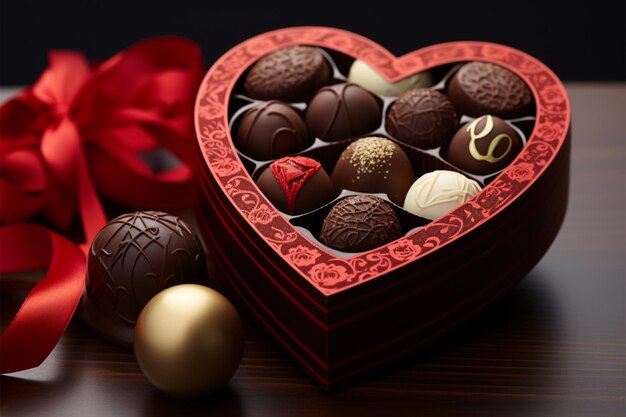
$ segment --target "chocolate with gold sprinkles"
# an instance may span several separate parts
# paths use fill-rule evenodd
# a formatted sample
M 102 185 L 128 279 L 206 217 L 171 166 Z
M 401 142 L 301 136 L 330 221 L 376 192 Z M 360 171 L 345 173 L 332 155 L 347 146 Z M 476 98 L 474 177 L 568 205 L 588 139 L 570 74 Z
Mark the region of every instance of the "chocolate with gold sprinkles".
M 395 204 L 402 205 L 407 191 L 415 179 L 410 161 L 405 153 L 397 144 L 386 138 L 373 136 L 359 139 L 348 146 L 341 155 L 335 166 L 331 177 L 337 187 L 349 190 L 372 193 L 386 193 Z

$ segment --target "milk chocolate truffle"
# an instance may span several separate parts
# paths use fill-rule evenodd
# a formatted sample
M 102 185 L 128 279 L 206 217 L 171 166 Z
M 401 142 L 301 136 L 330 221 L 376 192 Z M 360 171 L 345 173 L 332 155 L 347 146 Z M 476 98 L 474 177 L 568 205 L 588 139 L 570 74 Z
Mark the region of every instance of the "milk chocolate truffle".
M 316 209 L 329 202 L 336 196 L 335 188 L 331 179 L 319 163 L 311 158 L 297 156 L 295 157 L 285 157 L 274 162 L 263 172 L 257 181 L 257 185 L 260 189 L 276 208 L 285 213 L 292 214 L 301 214 Z
M 248 156 L 257 160 L 265 160 L 278 158 L 301 151 L 310 145 L 312 141 L 309 137 L 307 129 L 302 119 L 295 110 L 283 103 L 274 100 L 262 103 L 251 108 L 243 115 L 235 137 L 235 143 L 239 150 Z
M 319 49 L 306 46 L 293 46 L 281 49 L 264 57 L 257 61 L 247 74 L 244 85 L 244 89 L 250 97 L 262 100 L 269 100 L 273 99 L 291 102 L 297 102 L 308 101 L 319 88 L 330 83 L 332 78 L 331 67 Z
M 176 216 L 154 210 L 127 214 L 115 218 L 102 228 L 94 239 L 88 254 L 87 264 L 86 287 L 79 309 L 79 315 L 87 325 L 102 336 L 114 342 L 128 347 L 132 346 L 136 321 L 143 308 L 150 299 L 162 290 L 175 285 L 186 283 L 207 283 L 207 268 L 204 252 L 199 240 L 187 224 Z
M 355 84 L 349 83 L 342 83 L 320 89 L 309 104 L 306 112 L 305 121 L 312 135 L 326 141 L 334 141 L 352 138 L 371 132 L 379 127 L 381 120 L 381 106 L 379 102 L 372 94 Z
M 400 223 L 396 214 L 385 201 L 375 196 L 363 195 L 348 196 L 336 204 L 331 210 L 324 221 L 321 232 L 320 239 L 325 245 L 341 251 L 350 252 L 358 252 L 370 250 L 390 242 L 402 236 Z
M 438 170 L 423 175 L 412 185 L 407 194 L 404 203 L 404 209 L 416 215 L 433 220 L 441 217 L 468 200 L 482 189 L 477 182 L 468 178 L 463 175 L 456 172 L 444 170 Z
M 486 115 L 476 119 L 472 122 L 465 125 L 454 135 L 447 151 L 447 160 L 457 167 L 472 174 L 487 175 L 503 169 L 508 166 L 521 150 L 523 146 L 522 139 L 514 129 L 502 119 L 490 115 Z
M 436 90 L 423 88 L 410 90 L 399 97 L 392 105 L 386 119 L 386 127 L 390 134 L 397 139 L 403 142 L 423 149 L 438 148 L 452 136 L 457 126 L 457 115 L 454 107 L 448 98 Z
M 336 164 L 332 174 L 332 179 L 336 186 L 340 188 L 355 191 L 371 193 L 386 193 L 394 203 L 401 205 L 404 200 L 407 191 L 415 179 L 410 161 L 402 149 L 396 144 L 388 139 L 380 137 L 366 137 L 353 142 L 344 150 Z
M 349 82 L 355 83 L 375 94 L 387 96 L 398 96 L 407 91 L 414 88 L 425 88 L 433 85 L 433 79 L 430 71 L 424 71 L 413 75 L 395 82 L 389 82 L 379 73 L 363 61 L 359 60 L 355 60 L 350 68 L 348 79 Z
M 527 115 L 530 111 L 532 100 L 531 91 L 524 81 L 512 72 L 498 65 L 482 62 L 471 62 L 461 67 L 452 78 L 448 91 L 448 96 L 460 114 L 476 117 L 486 114 L 490 114 L 504 118 L 514 118 Z

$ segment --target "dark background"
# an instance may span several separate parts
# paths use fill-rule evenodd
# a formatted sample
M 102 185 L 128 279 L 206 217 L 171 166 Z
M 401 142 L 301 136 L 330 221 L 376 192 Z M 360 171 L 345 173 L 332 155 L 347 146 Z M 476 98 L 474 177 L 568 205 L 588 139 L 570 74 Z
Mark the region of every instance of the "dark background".
M 46 64 L 46 51 L 52 48 L 69 48 L 85 52 L 89 58 L 107 58 L 138 40 L 149 36 L 173 34 L 189 37 L 201 46 L 207 66 L 232 46 L 255 34 L 282 27 L 298 25 L 321 25 L 345 28 L 369 37 L 398 55 L 429 44 L 454 40 L 485 40 L 506 44 L 525 51 L 538 58 L 550 67 L 564 80 L 624 80 L 626 76 L 626 6 L 623 0 L 573 2 L 561 1 L 553 3 L 548 0 L 480 2 L 473 0 L 456 3 L 445 0 L 394 2 L 388 0 L 351 2 L 306 0 L 245 2 L 236 0 L 208 1 L 173 1 L 155 0 L 150 2 L 77 0 L 36 2 L 20 0 L 0 0 L 0 85 L 21 85 L 33 83 Z

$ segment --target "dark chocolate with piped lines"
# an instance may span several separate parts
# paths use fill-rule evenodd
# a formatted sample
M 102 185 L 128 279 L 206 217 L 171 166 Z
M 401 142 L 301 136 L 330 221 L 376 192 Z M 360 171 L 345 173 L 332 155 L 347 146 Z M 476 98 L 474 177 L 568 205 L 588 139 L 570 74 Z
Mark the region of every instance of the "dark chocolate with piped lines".
M 269 100 L 273 99 L 290 102 L 297 102 L 308 101 L 316 92 L 320 88 L 330 83 L 332 78 L 332 73 L 330 65 L 318 48 L 305 46 L 293 46 L 278 50 L 260 59 L 250 70 L 245 79 L 244 88 L 250 97 L 261 100 Z
M 86 289 L 81 303 L 80 312 L 81 318 L 95 331 L 108 339 L 126 346 L 132 346 L 135 322 L 146 303 L 159 292 L 171 286 L 186 283 L 206 284 L 208 280 L 205 254 L 199 239 L 187 224 L 178 217 L 160 211 L 141 211 L 122 215 L 112 220 L 100 230 L 94 239 L 88 254 L 87 266 Z
M 390 242 L 402 236 L 401 225 L 396 214 L 385 201 L 380 198 L 369 195 L 355 195 L 344 198 L 333 207 L 325 219 L 321 231 L 320 240 L 329 247 L 346 252 L 358 252 L 370 250 Z
M 458 121 L 457 114 L 454 107 L 448 98 L 437 90 L 426 88 L 416 88 L 408 91 L 400 96 L 392 105 L 386 119 L 386 127 L 390 134 L 395 138 L 405 143 L 424 149 L 431 149 L 441 146 L 449 140 L 455 131 Z
M 512 72 L 505 68 L 495 64 L 483 62 L 473 62 L 463 65 L 452 78 L 448 90 L 448 96 L 459 113 L 474 117 L 478 117 L 488 114 L 502 118 L 514 118 L 528 115 L 532 102 L 532 95 L 530 89 L 522 79 Z

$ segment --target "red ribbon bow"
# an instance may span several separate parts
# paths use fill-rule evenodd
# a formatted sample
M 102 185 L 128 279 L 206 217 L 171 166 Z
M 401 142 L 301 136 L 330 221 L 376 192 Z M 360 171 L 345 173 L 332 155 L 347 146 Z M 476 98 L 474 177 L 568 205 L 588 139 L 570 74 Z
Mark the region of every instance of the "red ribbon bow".
M 50 54 L 48 67 L 36 83 L 0 108 L 0 224 L 24 223 L 34 217 L 43 219 L 61 231 L 67 230 L 75 214 L 79 213 L 86 239 L 82 247 L 85 253 L 94 236 L 107 221 L 96 191 L 126 205 L 138 208 L 167 209 L 191 205 L 194 197 L 193 174 L 190 165 L 193 146 L 193 102 L 203 71 L 200 51 L 192 42 L 178 38 L 160 38 L 141 42 L 92 69 L 81 53 L 69 51 L 55 51 Z M 30 225 L 0 227 L 0 272 L 28 270 L 50 263 L 48 274 L 31 292 L 14 319 L 0 338 L 0 373 L 12 372 L 38 366 L 56 345 L 73 313 L 84 286 L 85 258 L 75 245 L 50 231 Z M 183 162 L 178 167 L 158 173 L 153 172 L 141 157 L 159 148 L 167 148 Z M 29 257 L 37 247 L 43 253 Z

